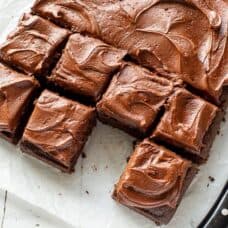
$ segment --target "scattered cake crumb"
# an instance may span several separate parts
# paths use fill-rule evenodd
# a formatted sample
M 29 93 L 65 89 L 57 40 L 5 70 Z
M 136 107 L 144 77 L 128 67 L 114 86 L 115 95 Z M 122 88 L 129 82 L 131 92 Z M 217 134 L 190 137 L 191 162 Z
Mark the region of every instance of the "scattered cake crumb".
M 226 118 L 224 116 L 222 120 L 224 122 L 226 122 Z
M 209 182 L 207 185 L 207 189 L 209 186 Z
M 96 165 L 92 165 L 92 167 L 91 167 L 93 171 L 97 171 L 97 169 Z
M 126 159 L 127 164 L 128 163 L 130 159 L 130 157 L 129 155 Z
M 83 151 L 82 156 L 83 159 L 87 157 L 87 156 Z
M 208 177 L 211 182 L 214 182 L 215 180 L 215 178 L 211 176 Z
M 89 195 L 89 191 L 88 190 L 84 191 L 87 192 L 85 193 Z

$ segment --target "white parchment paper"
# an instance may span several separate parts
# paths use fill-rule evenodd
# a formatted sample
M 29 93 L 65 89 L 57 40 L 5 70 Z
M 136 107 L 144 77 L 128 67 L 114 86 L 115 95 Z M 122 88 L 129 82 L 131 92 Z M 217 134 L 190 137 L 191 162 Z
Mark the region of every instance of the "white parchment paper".
M 0 139 L 0 188 L 6 189 L 20 198 L 39 208 L 45 213 L 45 211 L 58 217 L 62 220 L 76 228 L 149 228 L 156 227 L 152 222 L 145 218 L 114 202 L 110 197 L 114 184 L 118 179 L 126 164 L 126 159 L 132 151 L 132 144 L 133 138 L 118 130 L 102 124 L 98 123 L 84 150 L 87 156 L 85 159 L 79 159 L 76 168 L 76 172 L 72 175 L 63 174 L 35 160 L 20 154 L 20 150 Z M 217 138 L 212 149 L 210 158 L 207 164 L 201 167 L 201 171 L 188 190 L 173 220 L 168 226 L 170 228 L 187 228 L 196 227 L 208 211 L 216 199 L 225 182 L 228 178 L 228 161 L 227 156 L 228 140 L 228 124 L 224 123 L 220 134 Z M 13 30 L 19 17 L 23 12 L 28 11 L 33 2 L 30 0 L 0 0 L 0 41 L 3 41 L 8 33 Z M 213 176 L 215 180 L 212 184 L 207 177 Z

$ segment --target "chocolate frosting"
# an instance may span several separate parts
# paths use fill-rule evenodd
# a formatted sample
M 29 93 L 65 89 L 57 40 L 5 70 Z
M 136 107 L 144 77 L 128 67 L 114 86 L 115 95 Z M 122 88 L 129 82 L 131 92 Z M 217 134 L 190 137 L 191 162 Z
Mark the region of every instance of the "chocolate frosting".
M 69 100 L 47 90 L 45 90 L 39 98 L 36 104 L 32 115 L 26 127 L 22 140 L 30 142 L 43 151 L 46 156 L 48 156 L 67 167 L 71 164 L 77 153 L 81 151 L 82 147 L 85 143 L 90 132 L 92 123 L 94 122 L 95 114 L 94 108 L 87 107 L 74 101 Z
M 108 82 L 112 72 L 121 66 L 121 61 L 126 54 L 126 52 L 115 48 L 108 45 L 104 43 L 99 40 L 92 38 L 83 36 L 79 34 L 75 34 L 70 37 L 63 54 L 56 68 L 52 74 L 51 79 L 59 85 L 68 89 L 75 93 L 87 96 L 92 97 L 95 101 L 98 100 L 104 88 Z
M 50 22 L 39 17 L 28 14 L 24 14 L 20 21 L 16 31 L 12 33 L 8 36 L 8 40 L 0 47 L 0 57 L 6 62 L 29 74 L 38 74 L 48 67 L 47 65 L 50 60 L 53 56 L 56 50 L 69 34 L 70 33 L 66 30 L 58 27 Z
M 153 123 L 159 112 L 161 108 L 164 104 L 169 95 L 173 92 L 173 83 L 165 78 L 160 77 L 155 74 L 150 72 L 144 68 L 130 63 L 126 63 L 117 75 L 115 75 L 107 91 L 104 95 L 101 101 L 97 104 L 98 112 L 104 113 L 111 118 L 113 118 L 118 121 L 127 126 L 139 129 L 142 133 L 146 133 L 146 132 Z
M 222 0 L 133 0 L 111 1 L 75 0 L 38 0 L 32 10 L 37 13 L 50 18 L 58 22 L 63 21 L 65 25 L 69 27 L 74 31 L 90 33 L 117 47 L 125 49 L 142 64 L 148 67 L 153 68 L 162 74 L 171 73 L 181 78 L 192 86 L 200 90 L 204 91 L 216 101 L 218 101 L 224 86 L 228 85 L 227 55 L 228 51 L 227 37 L 228 31 L 228 6 L 226 1 Z
M 159 146 L 146 139 L 137 146 L 120 180 L 116 186 L 115 193 L 117 200 L 123 204 L 131 207 L 135 207 L 145 209 L 150 209 L 165 206 L 176 208 L 183 189 L 183 185 L 188 169 L 192 166 L 191 162 L 184 159 L 167 149 L 161 146 Z
M 23 111 L 26 105 L 31 99 L 30 97 L 31 95 L 38 85 L 37 81 L 32 77 L 27 76 L 23 74 L 18 73 L 15 71 L 0 63 L 0 120 L 0 131 L 8 132 L 9 134 L 14 134 L 20 122 Z
M 218 111 L 217 107 L 211 104 L 183 89 L 178 89 L 173 95 L 170 99 L 168 103 L 166 111 L 160 122 L 157 127 L 154 133 L 154 137 L 160 139 L 164 139 L 173 144 L 195 153 L 199 154 L 204 146 L 204 138 Z

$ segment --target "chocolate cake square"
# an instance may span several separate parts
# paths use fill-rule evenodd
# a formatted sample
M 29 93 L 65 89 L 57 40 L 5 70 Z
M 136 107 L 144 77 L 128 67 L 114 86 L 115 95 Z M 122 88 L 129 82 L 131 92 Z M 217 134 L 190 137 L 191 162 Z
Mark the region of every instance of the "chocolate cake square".
M 155 123 L 164 104 L 167 99 L 173 91 L 174 86 L 172 82 L 141 67 L 130 63 L 125 63 L 119 72 L 114 76 L 108 89 L 99 102 L 98 101 L 97 107 L 98 115 L 100 120 L 113 126 L 124 130 L 134 136 L 143 137 L 148 133 Z
M 64 42 L 70 33 L 65 29 L 58 27 L 52 23 L 40 17 L 29 14 L 24 14 L 21 19 L 15 32 L 14 32 L 9 35 L 7 40 L 4 44 L 0 46 L 0 57 L 3 61 L 12 66 L 28 74 L 40 75 L 48 70 L 49 66 L 53 61 L 60 47 Z
M 154 221 L 159 225 L 166 224 L 170 221 L 174 214 L 186 190 L 192 181 L 198 171 L 196 166 L 191 162 L 179 156 L 175 153 L 147 139 L 144 140 L 144 141 L 137 145 L 135 150 L 130 159 L 126 168 L 115 187 L 113 198 L 118 202 L 130 208 Z
M 83 147 L 86 142 L 88 137 L 91 132 L 96 120 L 95 109 L 81 104 L 77 102 L 64 98 L 52 92 L 45 90 L 41 95 L 35 104 L 35 108 L 25 129 L 20 146 L 22 151 L 27 154 L 31 155 L 65 172 L 70 173 L 74 171 L 74 167 L 77 160 L 82 151 Z
M 92 38 L 78 34 L 73 34 L 75 35 L 70 36 L 62 56 L 52 74 L 50 78 L 55 84 L 66 90 L 89 99 L 92 102 L 96 102 L 101 96 L 103 92 L 111 78 L 111 74 L 119 68 L 121 64 L 121 61 L 126 54 L 126 51 L 120 50 L 110 46 L 97 39 Z
M 33 96 L 36 92 L 39 85 L 37 81 L 32 77 L 17 72 L 13 70 L 7 66 L 0 63 L 0 136 L 5 139 L 12 143 L 16 144 L 22 134 L 23 128 L 26 121 L 30 112 L 30 107 L 32 104 L 34 98 Z
M 210 148 L 213 142 L 214 138 L 218 131 L 222 116 L 222 112 L 214 105 L 196 96 L 184 89 L 179 89 L 174 93 L 168 101 L 165 112 L 160 122 L 156 128 L 152 136 L 156 140 L 174 146 L 178 147 L 182 149 L 193 159 L 198 162 L 205 161 L 208 157 Z

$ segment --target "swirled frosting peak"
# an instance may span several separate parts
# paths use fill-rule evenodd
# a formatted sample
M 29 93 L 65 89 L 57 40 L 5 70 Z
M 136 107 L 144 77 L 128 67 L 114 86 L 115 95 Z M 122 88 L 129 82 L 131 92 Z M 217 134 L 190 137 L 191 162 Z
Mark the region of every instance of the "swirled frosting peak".
M 115 193 L 116 200 L 121 203 L 130 207 L 133 207 L 145 209 L 150 209 L 165 206 L 176 208 L 179 198 L 181 197 L 183 185 L 188 169 L 192 166 L 191 162 L 184 159 L 169 150 L 146 139 L 137 146 L 125 170 L 116 186 Z

